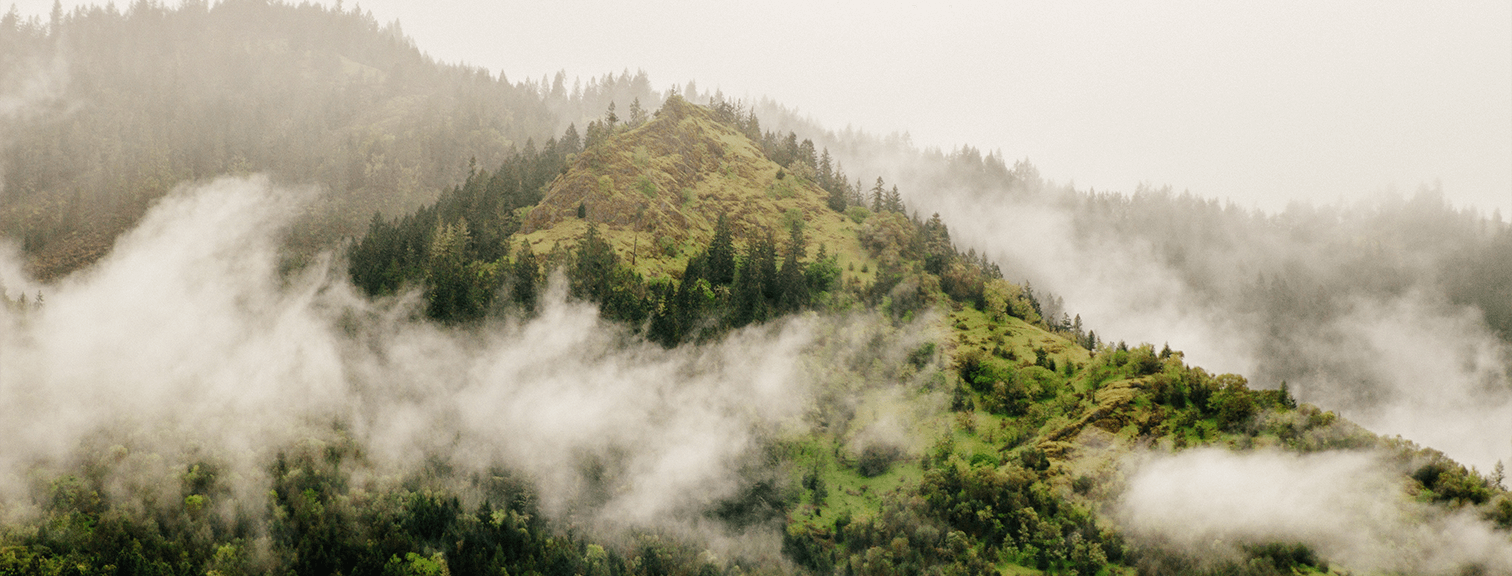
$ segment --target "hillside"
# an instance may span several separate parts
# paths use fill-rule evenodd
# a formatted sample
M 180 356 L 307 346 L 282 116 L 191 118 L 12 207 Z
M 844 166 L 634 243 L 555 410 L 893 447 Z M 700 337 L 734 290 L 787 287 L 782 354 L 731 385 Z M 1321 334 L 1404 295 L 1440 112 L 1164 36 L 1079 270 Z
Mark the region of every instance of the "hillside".
M 527 210 L 520 231 L 536 250 L 544 253 L 559 242 L 576 241 L 590 225 L 599 225 L 600 232 L 637 271 L 650 278 L 680 276 L 688 258 L 713 239 L 718 216 L 726 216 L 735 238 L 754 238 L 766 233 L 786 234 L 790 221 L 803 221 L 810 245 L 826 244 L 842 266 L 867 264 L 867 258 L 855 240 L 859 225 L 826 207 L 827 194 L 809 178 L 790 172 L 765 157 L 758 146 L 736 130 L 716 120 L 712 112 L 673 95 L 650 120 L 580 154 L 569 171 L 553 182 L 539 204 Z M 582 205 L 585 217 L 577 218 L 578 207 Z
M 435 200 L 435 192 L 465 176 L 468 157 L 495 164 L 511 149 L 557 130 L 557 119 L 534 90 L 507 82 L 476 69 L 431 61 L 394 26 L 384 26 L 357 10 L 335 10 L 311 4 L 234 0 L 223 2 L 189 2 L 177 8 L 137 1 L 127 11 L 96 6 L 58 12 L 56 20 L 38 24 L 10 16 L 0 20 L 0 116 L 5 123 L 0 155 L 0 233 L 23 248 L 33 275 L 46 281 L 83 268 L 106 254 L 118 235 L 133 227 L 152 204 L 177 186 L 226 174 L 267 173 L 280 182 L 317 188 L 321 201 L 310 204 L 291 241 L 306 256 L 358 231 L 375 210 L 395 215 Z
M 1115 509 L 1128 456 L 1152 446 L 1177 452 L 1211 445 L 1244 451 L 1381 450 L 1395 455 L 1422 501 L 1477 508 L 1505 528 L 1512 519 L 1512 503 L 1497 483 L 1430 450 L 1376 436 L 1329 412 L 1297 403 L 1286 390 L 1253 390 L 1241 376 L 1212 374 L 1184 362 L 1181 352 L 1100 342 L 1078 323 L 1045 322 L 1034 291 L 994 276 L 995 268 L 953 249 L 945 223 L 857 206 L 835 211 L 813 165 L 799 158 L 781 167 L 730 116 L 674 98 L 644 124 L 608 128 L 547 185 L 537 205 L 518 208 L 519 230 L 504 245 L 523 243 L 565 270 L 577 296 L 602 303 L 605 315 L 670 346 L 687 340 L 659 332 L 659 318 L 687 317 L 680 295 L 695 281 L 712 290 L 683 324 L 703 327 L 697 342 L 724 331 L 808 308 L 824 315 L 861 309 L 883 314 L 894 327 L 875 329 L 873 346 L 905 350 L 871 365 L 845 361 L 805 421 L 804 431 L 771 438 L 776 478 L 758 481 L 735 505 L 734 524 L 783 520 L 785 554 L 816 572 L 872 573 L 950 565 L 962 570 L 1119 572 L 1121 566 L 1144 573 L 1183 573 L 1175 566 L 1201 566 L 1221 572 L 1246 564 L 1255 574 L 1328 571 L 1329 559 L 1296 542 L 1254 542 L 1224 569 L 1222 547 L 1193 552 L 1124 536 Z M 838 261 L 836 281 L 809 285 L 801 307 L 784 307 L 769 291 L 767 316 L 739 314 L 743 282 L 815 264 L 796 255 L 775 266 L 772 230 L 800 230 Z M 736 243 L 733 277 L 715 280 L 706 272 L 722 215 Z M 603 248 L 613 252 L 605 271 L 583 267 Z M 519 270 L 502 256 L 488 268 L 501 278 Z M 593 273 L 615 278 L 607 292 L 589 289 Z M 517 275 L 500 289 L 519 287 Z M 769 261 L 758 263 L 763 244 Z M 435 219 L 426 226 L 453 226 Z
M 764 130 L 755 110 L 725 99 L 653 93 L 644 74 L 612 76 L 567 93 L 564 76 L 515 84 L 480 70 L 431 62 L 397 30 L 358 11 L 255 0 L 80 9 L 47 23 L 0 20 L 0 96 L 31 94 L 2 110 L 0 231 L 19 243 L 34 278 L 18 299 L 0 287 L 0 566 L 0 574 L 505 574 L 537 576 L 1435 574 L 1512 573 L 1512 503 L 1502 468 L 1481 471 L 1406 440 L 1374 434 L 1326 407 L 1300 402 L 1280 377 L 1210 373 L 1168 346 L 1107 340 L 1053 295 L 1005 278 L 999 263 L 962 245 L 958 225 L 982 236 L 1044 216 L 1031 205 L 1022 218 L 940 201 L 947 188 L 1051 200 L 1073 208 L 1068 242 L 1088 251 L 1146 237 L 1158 259 L 1134 265 L 1140 275 L 1167 264 L 1189 275 L 1206 300 L 1243 299 L 1265 322 L 1269 346 L 1298 350 L 1281 315 L 1326 318 L 1301 288 L 1272 279 L 1289 260 L 1231 270 L 1238 234 L 1318 235 L 1351 266 L 1327 267 L 1327 282 L 1365 284 L 1358 293 L 1402 291 L 1409 275 L 1377 256 L 1416 242 L 1356 232 L 1284 226 L 1185 197 L 1096 195 L 1048 188 L 1031 165 L 963 149 L 905 199 L 897 184 L 848 177 L 817 134 Z M 1465 233 L 1479 220 L 1448 214 L 1436 251 L 1473 246 L 1452 278 L 1470 302 L 1501 298 L 1507 227 Z M 1025 250 L 1060 256 L 1054 235 L 1023 239 Z M 1115 285 L 1134 299 L 1154 298 L 1140 284 Z M 879 153 L 851 166 L 886 164 L 899 156 Z M 1506 307 L 1484 307 L 1505 333 Z M 22 269 L 0 250 L 0 273 Z

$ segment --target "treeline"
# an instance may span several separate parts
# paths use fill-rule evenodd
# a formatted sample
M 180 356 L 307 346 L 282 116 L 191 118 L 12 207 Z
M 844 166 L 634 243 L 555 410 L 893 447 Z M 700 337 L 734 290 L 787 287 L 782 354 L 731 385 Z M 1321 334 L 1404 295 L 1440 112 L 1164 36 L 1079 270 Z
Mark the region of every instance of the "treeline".
M 424 288 L 430 317 L 447 322 L 477 320 L 507 302 L 531 310 L 545 272 L 558 267 L 566 272 L 574 296 L 598 303 L 605 317 L 645 331 L 648 338 L 668 346 L 705 339 L 725 331 L 811 307 L 854 301 L 883 308 L 899 318 L 946 298 L 980 307 L 995 305 L 1013 315 L 1043 324 L 1043 312 L 1034 292 L 1003 284 L 998 267 L 974 251 L 958 252 L 938 214 L 927 220 L 906 216 L 896 187 L 885 193 L 880 177 L 872 192 L 878 213 L 845 200 L 831 205 L 862 225 L 858 241 L 878 263 L 871 283 L 842 283 L 843 273 L 827 246 L 819 246 L 811 258 L 802 215 L 785 217 L 785 236 L 779 240 L 771 230 L 755 233 L 738 245 L 728 222 L 721 214 L 710 244 L 694 252 L 677 278 L 648 281 L 623 262 L 595 226 L 573 247 L 537 256 L 527 244 L 511 247 L 508 240 L 519 228 L 521 210 L 536 204 L 557 174 L 566 170 L 569 157 L 581 151 L 575 125 L 560 139 L 552 139 L 538 152 L 532 146 L 516 151 L 494 172 L 472 168 L 466 181 L 442 196 L 436 203 L 400 218 L 373 217 L 367 235 L 350 247 L 349 268 L 354 283 L 370 295 L 393 294 L 407 284 Z M 769 133 L 764 138 L 798 178 L 811 178 L 856 192 L 822 162 L 812 157 L 812 149 L 789 135 L 783 144 Z M 601 118 L 591 121 L 585 146 L 599 146 L 650 117 L 633 102 L 631 119 L 621 122 L 612 106 Z M 725 122 L 757 122 L 737 105 L 719 100 L 713 108 Z M 812 163 L 826 170 L 805 176 L 801 171 Z M 989 292 L 999 293 L 995 304 L 989 304 Z M 989 291 L 992 282 L 1004 285 Z
M 512 272 L 499 269 L 508 262 L 510 237 L 520 228 L 520 210 L 538 204 L 547 187 L 568 165 L 568 158 L 581 151 L 575 128 L 571 127 L 561 140 L 552 137 L 539 151 L 529 139 L 524 147 L 511 153 L 495 171 L 479 170 L 473 161 L 465 182 L 444 193 L 436 202 L 403 217 L 387 219 L 375 212 L 366 235 L 349 248 L 349 271 L 354 283 L 371 296 L 394 294 L 407 284 L 426 287 L 429 316 L 448 321 L 478 318 L 490 309 L 501 282 Z M 537 274 L 520 269 L 531 289 Z M 527 246 L 514 262 L 534 259 Z M 516 297 L 524 301 L 534 301 L 523 292 Z
M 158 455 L 135 454 L 120 445 L 93 455 L 98 459 L 75 473 L 56 476 L 39 485 L 40 517 L 0 533 L 0 575 L 179 575 L 328 574 L 406 576 L 506 574 L 641 576 L 748 574 L 762 567 L 713 563 L 687 543 L 651 532 L 636 533 L 616 544 L 601 545 L 544 518 L 531 484 L 503 467 L 472 474 L 451 473 L 446 466 L 426 467 L 383 489 L 356 488 L 351 475 L 364 466 L 359 449 L 349 441 L 312 442 L 278 453 L 268 467 L 265 509 L 251 508 L 231 496 L 233 476 L 212 460 L 185 465 L 165 491 L 140 486 L 123 497 L 110 488 L 129 463 Z

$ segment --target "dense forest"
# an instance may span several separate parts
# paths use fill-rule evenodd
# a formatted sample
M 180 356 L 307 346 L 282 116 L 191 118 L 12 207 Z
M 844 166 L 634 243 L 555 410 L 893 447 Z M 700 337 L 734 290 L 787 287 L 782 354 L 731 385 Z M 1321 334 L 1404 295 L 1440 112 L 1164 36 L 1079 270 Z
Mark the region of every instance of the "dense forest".
M 657 92 L 643 73 L 515 81 L 429 60 L 399 30 L 357 10 L 235 0 L 169 8 L 150 2 L 0 20 L 0 94 L 22 94 L 4 114 L 2 228 L 35 280 L 0 294 L 0 436 L 16 439 L 0 447 L 0 574 L 468 574 L 719 575 L 1500 573 L 1512 569 L 1512 501 L 1502 464 L 1468 467 L 1437 448 L 1366 430 L 1322 400 L 1374 397 L 1391 365 L 1354 351 L 1374 327 L 1347 323 L 1377 301 L 1428 301 L 1423 326 L 1476 326 L 1493 340 L 1512 343 L 1512 232 L 1500 218 L 1451 207 L 1432 191 L 1362 209 L 1299 206 L 1271 215 L 1147 187 L 1125 196 L 1046 183 L 1032 164 L 965 147 L 948 154 L 855 132 L 829 133 L 770 103 L 751 105 L 688 85 Z M 1126 342 L 1127 320 L 1149 318 L 1133 303 L 1121 318 L 1046 263 L 1050 259 L 1102 283 L 1111 258 L 1159 273 L 1191 309 L 1227 311 L 1260 346 L 1250 377 L 1209 372 L 1170 346 Z M 1494 409 L 1507 382 L 1507 357 L 1490 353 L 1445 363 L 1478 375 L 1479 397 Z M 1321 531 L 1287 518 L 1328 526 L 1359 520 L 1358 530 Z M 1065 225 L 1037 242 L 1034 218 Z M 1234 463 L 1264 463 L 1263 475 L 1236 474 Z M 1234 513 L 1231 493 L 1263 510 Z M 1124 284 L 1130 298 L 1164 299 Z

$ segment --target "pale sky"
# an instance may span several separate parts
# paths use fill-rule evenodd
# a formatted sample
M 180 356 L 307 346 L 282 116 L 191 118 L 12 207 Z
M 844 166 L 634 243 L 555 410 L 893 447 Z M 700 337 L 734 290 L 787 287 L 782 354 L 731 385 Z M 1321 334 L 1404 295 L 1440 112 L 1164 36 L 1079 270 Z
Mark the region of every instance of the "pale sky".
M 550 2 L 369 0 L 359 4 L 383 23 L 397 19 L 422 50 L 441 60 L 482 66 L 518 81 L 566 70 L 570 79 L 645 69 L 658 90 L 695 79 L 702 89 L 720 88 L 730 97 L 770 97 L 832 128 L 858 127 L 873 133 L 908 132 L 916 144 L 948 149 L 963 144 L 1031 160 L 1049 179 L 1109 191 L 1131 191 L 1141 181 L 1274 210 L 1294 199 L 1330 202 L 1393 190 L 1408 196 L 1421 185 L 1439 182 L 1450 200 L 1512 215 L 1512 1 L 1435 3 L 1358 0 L 1323 2 L 867 2 L 770 0 L 750 5 L 689 0 L 624 2 L 564 0 Z M 45 14 L 52 0 L 23 0 L 22 13 Z

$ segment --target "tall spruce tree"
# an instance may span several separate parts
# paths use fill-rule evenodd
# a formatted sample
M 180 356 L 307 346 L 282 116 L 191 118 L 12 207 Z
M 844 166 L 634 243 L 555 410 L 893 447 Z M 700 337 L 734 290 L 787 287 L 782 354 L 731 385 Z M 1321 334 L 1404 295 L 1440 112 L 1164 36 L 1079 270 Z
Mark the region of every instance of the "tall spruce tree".
M 539 265 L 528 241 L 522 240 L 515 255 L 512 271 L 514 278 L 512 300 L 528 311 L 534 311 L 537 299 L 537 285 L 539 274 Z
M 729 285 L 734 279 L 736 271 L 735 250 L 733 243 L 731 228 L 727 216 L 721 214 L 718 219 L 714 236 L 708 249 L 706 267 L 706 277 L 712 285 Z

